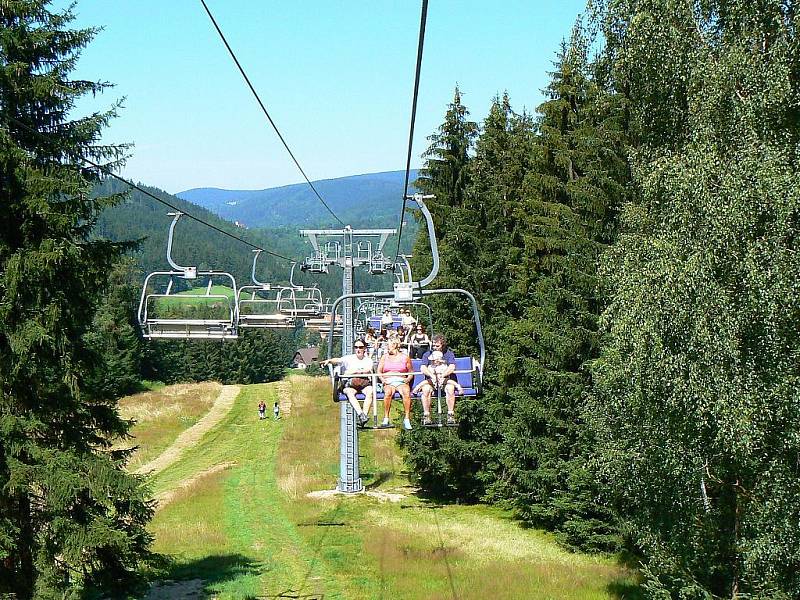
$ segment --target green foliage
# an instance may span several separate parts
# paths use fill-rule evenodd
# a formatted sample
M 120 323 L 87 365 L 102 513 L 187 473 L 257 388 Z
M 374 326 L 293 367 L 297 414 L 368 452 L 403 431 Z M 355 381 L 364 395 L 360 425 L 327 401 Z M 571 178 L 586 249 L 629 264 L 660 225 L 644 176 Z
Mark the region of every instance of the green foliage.
M 85 334 L 85 341 L 99 361 L 88 377 L 87 386 L 95 391 L 99 396 L 107 398 L 117 398 L 137 391 L 140 387 L 143 348 L 135 319 L 135 308 L 138 301 L 137 285 L 140 274 L 130 259 L 124 259 L 115 265 L 95 316 L 90 330 Z
M 435 204 L 442 269 L 436 285 L 474 290 L 481 305 L 489 361 L 484 375 L 485 391 L 480 401 L 458 401 L 459 435 L 414 432 L 405 442 L 412 465 L 424 488 L 437 495 L 462 499 L 486 498 L 511 504 L 523 520 L 555 530 L 567 545 L 604 550 L 618 545 L 613 512 L 597 500 L 600 484 L 588 467 L 593 441 L 580 415 L 591 379 L 584 364 L 599 352 L 597 322 L 603 303 L 597 292 L 596 260 L 604 245 L 614 238 L 616 207 L 620 204 L 628 174 L 624 156 L 620 106 L 592 80 L 581 30 L 577 27 L 571 42 L 563 48 L 538 120 L 512 111 L 508 96 L 496 99 L 475 143 L 474 157 L 469 157 L 474 130 L 455 118 L 466 114 L 458 93 L 430 150 L 421 189 L 439 194 Z M 437 318 L 458 354 L 474 351 L 474 329 L 464 308 L 450 299 L 435 304 Z
M 609 338 L 593 370 L 598 386 L 589 411 L 597 432 L 602 466 L 626 518 L 629 534 L 644 553 L 650 596 L 692 598 L 725 597 L 784 598 L 800 596 L 800 539 L 794 526 L 800 517 L 796 500 L 800 487 L 798 419 L 799 273 L 796 243 L 800 214 L 796 154 L 798 101 L 796 15 L 785 3 L 706 2 L 693 12 L 688 3 L 666 2 L 611 2 L 597 15 L 608 41 L 607 55 L 616 88 L 625 92 L 635 138 L 641 142 L 631 159 L 636 196 L 623 215 L 624 234 L 604 262 L 611 303 L 603 319 Z
M 81 165 L 81 156 L 115 167 L 123 159 L 126 147 L 99 145 L 100 131 L 114 115 L 114 109 L 71 121 L 67 116 L 81 95 L 100 92 L 106 84 L 68 79 L 80 51 L 92 38 L 95 30 L 70 30 L 71 11 L 52 13 L 44 0 L 22 0 L 0 3 L 0 247 L 0 593 L 13 593 L 19 598 L 73 598 L 91 587 L 116 596 L 131 592 L 141 580 L 141 567 L 152 561 L 146 525 L 153 513 L 142 482 L 122 469 L 124 456 L 110 450 L 110 439 L 124 435 L 129 425 L 118 417 L 114 398 L 91 386 L 101 344 L 91 336 L 95 321 L 102 330 L 113 318 L 96 310 L 114 262 L 128 246 L 89 237 L 98 213 L 117 199 L 89 195 L 97 174 Z M 131 340 L 119 340 L 121 349 Z
M 605 244 L 613 239 L 616 208 L 622 201 L 627 171 L 623 155 L 623 138 L 614 103 L 591 79 L 582 30 L 577 25 L 570 44 L 562 47 L 548 91 L 548 99 L 539 109 L 534 160 L 524 181 L 522 207 L 515 216 L 521 235 L 521 257 L 514 263 L 507 320 L 499 330 L 496 354 L 500 384 L 513 402 L 503 429 L 503 446 L 500 452 L 504 475 L 490 489 L 490 495 L 510 500 L 524 520 L 551 528 L 566 544 L 587 549 L 609 549 L 617 546 L 613 511 L 598 500 L 602 484 L 589 469 L 594 442 L 582 418 L 582 408 L 591 383 L 585 362 L 596 357 L 600 346 L 597 321 L 604 300 L 598 295 L 597 258 Z
M 238 340 L 222 342 L 215 340 L 155 340 L 147 343 L 148 353 L 143 369 L 143 375 L 148 378 L 170 383 L 207 381 L 212 380 L 227 384 L 237 383 L 244 384 L 270 382 L 281 378 L 297 347 L 295 338 L 291 333 L 252 329 L 240 331 Z

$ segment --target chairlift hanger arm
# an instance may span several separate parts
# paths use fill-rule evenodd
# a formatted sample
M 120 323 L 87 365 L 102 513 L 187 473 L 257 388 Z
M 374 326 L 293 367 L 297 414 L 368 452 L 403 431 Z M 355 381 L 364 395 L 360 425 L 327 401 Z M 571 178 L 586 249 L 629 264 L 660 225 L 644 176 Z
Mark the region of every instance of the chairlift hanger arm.
M 438 274 L 439 268 L 439 258 L 438 247 L 433 220 L 430 212 L 424 201 L 426 199 L 430 199 L 436 197 L 432 195 L 415 194 L 410 196 L 406 196 L 406 198 L 414 201 L 418 206 L 425 217 L 431 251 L 432 261 L 432 267 L 430 273 L 423 280 L 418 283 L 419 287 L 423 288 L 430 284 Z
M 447 289 L 419 290 L 422 296 L 445 293 L 456 293 L 464 295 L 470 300 L 473 312 L 473 319 L 477 333 L 480 355 L 480 366 L 482 372 L 485 361 L 485 343 L 477 303 L 475 298 L 471 293 L 466 290 L 458 288 L 445 288 Z
M 183 213 L 178 211 L 166 213 L 170 216 L 174 216 L 170 225 L 169 230 L 167 243 L 166 256 L 168 264 L 176 271 L 180 271 L 182 274 L 181 276 L 187 279 L 195 279 L 197 276 L 197 267 L 195 266 L 184 267 L 179 265 L 173 260 L 171 255 L 173 243 L 174 231 L 177 223 Z
M 260 286 L 266 289 L 269 289 L 269 284 L 265 284 L 257 280 L 256 273 L 256 267 L 257 261 L 262 251 L 261 249 L 253 250 L 254 254 L 251 276 L 252 281 L 255 285 Z

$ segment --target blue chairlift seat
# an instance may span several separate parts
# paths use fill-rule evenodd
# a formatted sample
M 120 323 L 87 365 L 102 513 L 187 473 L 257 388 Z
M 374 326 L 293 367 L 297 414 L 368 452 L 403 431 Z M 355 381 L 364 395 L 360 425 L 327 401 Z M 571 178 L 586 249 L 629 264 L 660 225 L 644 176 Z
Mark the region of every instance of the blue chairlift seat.
M 477 361 L 470 357 L 456 357 L 456 370 L 455 374 L 458 381 L 464 389 L 464 393 L 456 397 L 476 397 L 480 392 L 480 385 L 478 367 Z M 424 376 L 421 372 L 422 359 L 412 359 L 412 367 L 414 374 L 414 379 L 411 385 L 412 390 L 423 380 Z M 334 372 L 334 385 L 333 398 L 334 402 L 346 401 L 347 398 L 344 393 L 337 393 L 339 380 L 341 379 L 337 368 Z M 380 400 L 384 399 L 384 393 L 381 391 L 375 394 L 376 400 Z M 362 402 L 365 398 L 365 395 L 359 391 L 355 397 Z M 401 397 L 399 393 L 395 392 L 394 399 L 400 399 Z M 414 394 L 411 398 L 419 398 L 421 394 Z M 375 381 L 378 381 L 377 375 L 373 375 Z
M 381 319 L 381 315 L 374 315 L 369 318 L 368 325 L 371 328 L 376 332 L 382 330 Z M 402 317 L 397 315 L 393 315 L 392 329 L 397 330 L 402 324 Z

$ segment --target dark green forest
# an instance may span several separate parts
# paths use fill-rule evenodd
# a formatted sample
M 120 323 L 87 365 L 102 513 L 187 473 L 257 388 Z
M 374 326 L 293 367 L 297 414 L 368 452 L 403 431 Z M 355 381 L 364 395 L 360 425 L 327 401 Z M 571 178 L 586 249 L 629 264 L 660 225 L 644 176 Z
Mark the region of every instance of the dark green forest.
M 515 111 L 508 95 L 497 97 L 483 123 L 472 122 L 458 88 L 438 131 L 432 135 L 418 187 L 437 196 L 432 202 L 442 264 L 437 286 L 474 289 L 480 303 L 488 353 L 484 397 L 458 401 L 458 431 L 415 430 L 402 438 L 413 473 L 427 492 L 442 499 L 484 501 L 511 507 L 522 521 L 553 531 L 566 546 L 586 550 L 626 550 L 641 560 L 645 594 L 652 598 L 800 598 L 800 509 L 798 311 L 798 134 L 800 130 L 798 17 L 792 2 L 703 2 L 610 0 L 594 4 L 556 55 L 544 103 L 532 114 Z M 463 306 L 448 300 L 435 306 L 457 355 L 469 351 L 474 329 Z M 415 249 L 418 273 L 431 264 L 421 237 Z
M 792 1 L 603 0 L 593 3 L 555 54 L 544 101 L 533 113 L 517 110 L 508 94 L 498 95 L 482 122 L 472 121 L 459 89 L 431 137 L 416 187 L 429 195 L 442 265 L 434 286 L 471 289 L 478 299 L 488 352 L 483 394 L 457 403 L 458 428 L 400 433 L 409 468 L 424 494 L 438 501 L 491 503 L 511 509 L 520 523 L 549 530 L 569 549 L 620 553 L 641 567 L 644 595 L 652 599 L 800 598 L 800 296 L 798 143 L 800 139 L 800 20 Z M 113 170 L 123 163 L 128 147 L 101 145 L 100 136 L 120 107 L 72 121 L 67 116 L 79 97 L 101 91 L 106 84 L 69 80 L 74 60 L 96 31 L 70 29 L 71 13 L 53 13 L 39 0 L 0 3 L 0 191 L 4 218 L 0 220 L 0 591 L 24 598 L 78 597 L 95 592 L 110 597 L 135 592 L 158 565 L 146 527 L 153 510 L 142 480 L 124 471 L 125 452 L 111 451 L 111 442 L 131 427 L 117 413 L 117 399 L 147 379 L 246 383 L 278 379 L 299 340 L 290 334 L 256 333 L 233 342 L 143 343 L 133 317 L 144 272 L 165 267 L 166 208 L 85 165 L 82 156 Z M 240 284 L 249 280 L 251 249 L 186 219 L 179 224 L 174 257 L 181 263 L 232 271 Z M 204 220 L 260 246 L 301 259 L 307 250 L 293 229 L 242 230 L 180 200 L 168 198 Z M 439 328 L 460 356 L 476 350 L 469 308 L 451 297 L 432 300 Z M 420 232 L 413 241 L 414 273 L 427 273 L 431 262 L 427 239 Z M 287 281 L 289 264 L 264 256 L 263 279 Z M 325 295 L 337 296 L 338 274 L 319 281 Z

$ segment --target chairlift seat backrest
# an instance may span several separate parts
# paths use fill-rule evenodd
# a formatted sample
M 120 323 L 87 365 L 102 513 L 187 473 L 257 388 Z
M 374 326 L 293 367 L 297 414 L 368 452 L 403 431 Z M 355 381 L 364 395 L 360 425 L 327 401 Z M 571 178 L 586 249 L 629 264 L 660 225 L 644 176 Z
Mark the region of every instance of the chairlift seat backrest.
M 476 361 L 471 357 L 456 357 L 456 377 L 459 383 L 464 389 L 463 397 L 476 397 L 479 393 L 474 376 L 476 367 Z M 421 373 L 422 359 L 412 359 L 412 369 L 415 374 L 411 387 L 412 391 L 425 377 Z M 338 401 L 347 401 L 347 396 L 343 393 L 338 393 Z M 381 391 L 375 394 L 377 400 L 382 400 L 385 394 Z M 364 400 L 365 396 L 362 392 L 358 392 L 355 397 L 360 400 Z M 334 367 L 334 374 L 338 376 L 340 373 L 340 366 Z M 395 399 L 401 399 L 400 394 L 396 392 L 394 396 Z M 414 395 L 415 398 L 421 397 L 419 393 Z M 377 375 L 374 381 L 379 382 Z
M 369 318 L 369 327 L 376 331 L 380 331 L 383 327 L 381 321 L 382 315 L 374 315 Z M 402 317 L 397 315 L 393 315 L 392 329 L 397 330 L 402 324 Z

